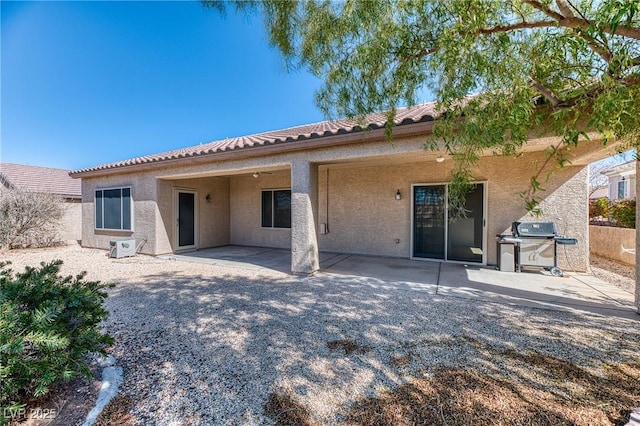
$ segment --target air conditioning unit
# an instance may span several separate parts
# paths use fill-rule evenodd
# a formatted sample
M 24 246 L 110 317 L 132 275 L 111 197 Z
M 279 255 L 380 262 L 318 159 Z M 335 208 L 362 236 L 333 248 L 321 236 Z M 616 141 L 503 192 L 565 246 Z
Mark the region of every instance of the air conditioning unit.
M 110 240 L 110 258 L 116 258 L 131 257 L 136 255 L 136 243 L 134 239 L 121 240 Z

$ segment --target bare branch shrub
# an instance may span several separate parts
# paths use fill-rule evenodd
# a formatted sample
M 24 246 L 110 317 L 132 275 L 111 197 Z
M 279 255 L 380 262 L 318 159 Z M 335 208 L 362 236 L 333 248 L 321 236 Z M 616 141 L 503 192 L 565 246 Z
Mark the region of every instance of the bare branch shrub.
M 35 247 L 46 247 L 59 243 L 58 231 L 64 212 L 64 204 L 61 198 L 52 194 L 32 193 L 12 190 L 3 192 L 0 196 L 0 247 L 7 249 Z

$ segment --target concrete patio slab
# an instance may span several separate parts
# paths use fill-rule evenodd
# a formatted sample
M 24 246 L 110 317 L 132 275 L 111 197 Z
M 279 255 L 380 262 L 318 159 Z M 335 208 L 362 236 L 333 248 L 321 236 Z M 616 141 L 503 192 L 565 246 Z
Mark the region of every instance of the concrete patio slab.
M 566 272 L 565 277 L 554 277 L 545 271 L 527 271 L 519 273 L 501 272 L 493 268 L 442 262 L 320 252 L 320 270 L 315 277 L 338 275 L 344 280 L 351 280 L 355 283 L 376 287 L 427 292 L 433 294 L 469 298 L 492 302 L 505 303 L 536 308 L 585 312 L 640 320 L 634 305 L 633 295 L 588 274 Z M 290 274 L 291 255 L 289 250 L 268 248 L 236 246 L 226 246 L 217 248 L 160 256 L 165 258 L 206 263 L 255 270 L 273 270 Z
M 519 273 L 498 271 L 490 267 L 478 267 L 465 265 L 442 263 L 438 288 L 438 294 L 451 296 L 464 297 L 537 308 L 588 312 L 608 316 L 615 316 L 640 320 L 633 302 L 633 295 L 590 275 L 577 273 L 567 273 L 562 277 L 553 277 L 548 272 L 528 271 Z

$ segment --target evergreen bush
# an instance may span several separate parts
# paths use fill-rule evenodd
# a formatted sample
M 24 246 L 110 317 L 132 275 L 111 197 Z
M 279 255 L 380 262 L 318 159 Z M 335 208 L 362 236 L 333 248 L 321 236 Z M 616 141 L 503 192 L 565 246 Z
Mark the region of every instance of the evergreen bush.
M 106 354 L 105 349 L 113 343 L 113 338 L 100 331 L 100 324 L 109 314 L 103 307 L 107 294 L 104 290 L 107 286 L 98 282 L 84 280 L 85 273 L 72 277 L 62 277 L 59 272 L 62 261 L 57 260 L 47 264 L 43 262 L 39 268 L 27 267 L 23 273 L 15 273 L 6 267 L 8 263 L 0 261 L 0 407 L 2 411 L 0 425 L 9 421 L 7 414 L 24 407 L 24 402 L 31 398 L 45 395 L 53 385 L 82 375 L 91 376 L 90 370 L 84 361 L 90 352 Z

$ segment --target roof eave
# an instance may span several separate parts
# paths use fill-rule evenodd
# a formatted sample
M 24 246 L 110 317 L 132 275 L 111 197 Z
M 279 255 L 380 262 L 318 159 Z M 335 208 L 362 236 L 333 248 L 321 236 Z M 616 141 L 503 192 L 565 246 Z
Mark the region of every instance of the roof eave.
M 187 161 L 191 166 L 195 163 L 214 162 L 224 161 L 232 159 L 247 158 L 260 156 L 319 149 L 365 142 L 375 142 L 387 139 L 384 128 L 339 134 L 313 139 L 298 140 L 243 148 L 233 150 L 182 156 L 184 157 L 145 162 L 141 163 L 117 166 L 101 169 L 71 172 L 70 176 L 75 179 L 80 178 L 117 174 L 170 166 L 177 166 Z M 399 125 L 393 128 L 393 137 L 397 139 L 420 135 L 427 135 L 431 133 L 434 125 L 434 121 L 424 121 L 415 123 Z

